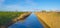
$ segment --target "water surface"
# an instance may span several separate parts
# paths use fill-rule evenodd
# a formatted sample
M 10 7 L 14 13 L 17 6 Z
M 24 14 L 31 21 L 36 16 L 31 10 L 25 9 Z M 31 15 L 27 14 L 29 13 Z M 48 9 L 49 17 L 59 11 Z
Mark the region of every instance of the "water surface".
M 19 21 L 9 27 L 10 28 L 43 28 L 42 24 L 39 22 L 35 14 L 33 13 L 28 17 L 26 18 L 24 22 L 20 23 L 22 22 Z

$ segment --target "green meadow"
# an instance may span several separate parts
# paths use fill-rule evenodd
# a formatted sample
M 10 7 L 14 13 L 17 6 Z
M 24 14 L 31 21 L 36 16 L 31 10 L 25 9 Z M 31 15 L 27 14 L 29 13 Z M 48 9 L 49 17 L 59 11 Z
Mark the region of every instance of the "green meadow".
M 21 15 L 23 12 L 0 12 L 0 25 L 5 25 L 13 19 Z

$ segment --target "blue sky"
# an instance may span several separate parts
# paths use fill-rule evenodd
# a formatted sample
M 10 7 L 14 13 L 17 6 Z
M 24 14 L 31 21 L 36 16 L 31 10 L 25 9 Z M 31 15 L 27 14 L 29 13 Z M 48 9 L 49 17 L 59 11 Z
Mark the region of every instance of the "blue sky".
M 0 0 L 0 11 L 17 11 L 15 10 L 22 11 L 35 11 L 48 10 L 60 10 L 60 0 Z

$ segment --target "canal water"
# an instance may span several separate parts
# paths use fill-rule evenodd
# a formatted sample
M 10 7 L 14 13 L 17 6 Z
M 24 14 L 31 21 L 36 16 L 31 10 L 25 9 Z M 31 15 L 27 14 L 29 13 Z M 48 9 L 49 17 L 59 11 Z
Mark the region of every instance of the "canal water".
M 35 14 L 33 13 L 28 17 L 26 18 L 24 22 L 20 23 L 22 22 L 19 21 L 7 28 L 43 28 L 42 24 L 39 22 Z

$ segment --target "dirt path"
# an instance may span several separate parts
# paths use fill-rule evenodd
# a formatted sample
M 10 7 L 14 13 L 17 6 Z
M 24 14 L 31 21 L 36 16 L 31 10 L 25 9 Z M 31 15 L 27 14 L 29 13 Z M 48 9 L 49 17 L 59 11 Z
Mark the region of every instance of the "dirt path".
M 21 14 L 20 16 L 14 19 L 13 18 L 13 22 L 21 21 L 26 19 L 31 13 L 32 12 L 28 12 L 28 13 Z

